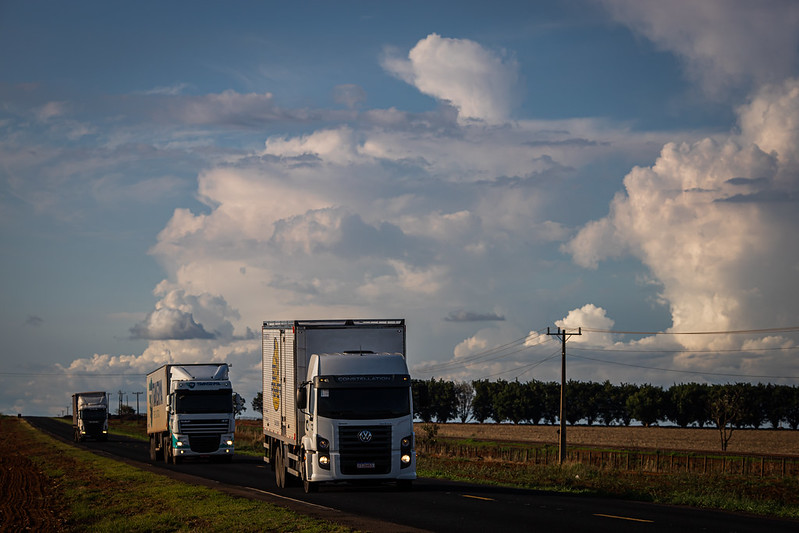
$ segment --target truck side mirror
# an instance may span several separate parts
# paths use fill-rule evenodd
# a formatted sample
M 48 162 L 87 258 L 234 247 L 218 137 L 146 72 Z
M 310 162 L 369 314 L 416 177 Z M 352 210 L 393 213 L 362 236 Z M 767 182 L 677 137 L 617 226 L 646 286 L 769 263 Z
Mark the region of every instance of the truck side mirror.
M 296 396 L 296 400 L 297 408 L 303 410 L 307 408 L 307 390 L 304 385 L 298 388 Z

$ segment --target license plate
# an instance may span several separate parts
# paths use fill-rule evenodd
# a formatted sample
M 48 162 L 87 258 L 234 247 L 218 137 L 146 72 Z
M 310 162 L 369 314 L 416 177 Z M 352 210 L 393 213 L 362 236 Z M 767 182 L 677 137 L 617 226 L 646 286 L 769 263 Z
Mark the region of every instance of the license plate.
M 375 467 L 375 463 L 373 462 L 361 462 L 357 463 L 357 468 L 360 469 L 374 469 Z

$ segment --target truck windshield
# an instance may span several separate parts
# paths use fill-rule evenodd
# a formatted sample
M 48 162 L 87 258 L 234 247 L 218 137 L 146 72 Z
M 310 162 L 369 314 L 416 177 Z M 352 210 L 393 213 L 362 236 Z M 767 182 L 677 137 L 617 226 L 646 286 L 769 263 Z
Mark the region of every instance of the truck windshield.
M 91 421 L 100 420 L 105 420 L 106 416 L 106 409 L 86 409 L 81 411 L 83 420 Z
M 229 413 L 233 412 L 232 390 L 221 390 L 219 391 L 181 391 L 176 394 L 176 409 L 177 413 L 187 414 L 208 413 Z
M 372 419 L 395 418 L 410 415 L 410 396 L 408 388 L 398 388 L 342 388 L 322 389 L 318 390 L 318 415 L 323 417 L 337 419 Z

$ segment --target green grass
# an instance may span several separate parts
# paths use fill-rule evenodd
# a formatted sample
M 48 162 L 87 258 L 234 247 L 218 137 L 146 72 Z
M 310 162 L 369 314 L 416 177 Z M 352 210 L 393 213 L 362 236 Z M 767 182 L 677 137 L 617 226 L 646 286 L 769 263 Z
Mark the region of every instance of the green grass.
M 682 505 L 735 512 L 743 512 L 772 517 L 799 519 L 799 479 L 794 477 L 774 478 L 745 477 L 730 475 L 674 474 L 654 474 L 601 470 L 583 465 L 537 465 L 506 462 L 420 456 L 417 462 L 417 472 L 419 476 L 545 491 L 613 497 L 658 503 Z
M 58 441 L 36 431 L 26 424 L 19 424 L 20 439 L 25 443 L 26 456 L 39 467 L 61 494 L 65 509 L 55 511 L 66 514 L 65 526 L 68 531 L 126 532 L 173 531 L 268 531 L 343 532 L 352 530 L 342 526 L 298 514 L 265 502 L 236 497 L 208 488 L 186 484 L 109 459 Z

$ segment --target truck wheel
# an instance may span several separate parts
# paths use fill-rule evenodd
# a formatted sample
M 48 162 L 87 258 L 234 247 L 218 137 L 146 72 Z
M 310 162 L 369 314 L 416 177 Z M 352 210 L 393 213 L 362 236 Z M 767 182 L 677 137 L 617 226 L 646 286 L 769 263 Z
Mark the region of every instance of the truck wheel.
M 150 461 L 154 462 L 155 461 L 157 460 L 156 441 L 154 437 L 154 435 L 150 435 L 150 442 L 149 455 Z
M 306 455 L 305 450 L 302 450 L 301 457 L 301 462 L 300 467 L 301 477 L 303 484 L 303 488 L 305 493 L 313 493 L 318 492 L 318 483 L 309 481 L 307 472 L 307 468 Z
M 286 484 L 286 470 L 284 462 L 284 458 L 282 449 L 282 445 L 279 444 L 275 451 L 275 474 L 276 484 L 278 488 L 285 488 Z
M 170 464 L 172 448 L 171 445 L 171 438 L 168 436 L 163 438 L 163 457 L 165 464 Z

